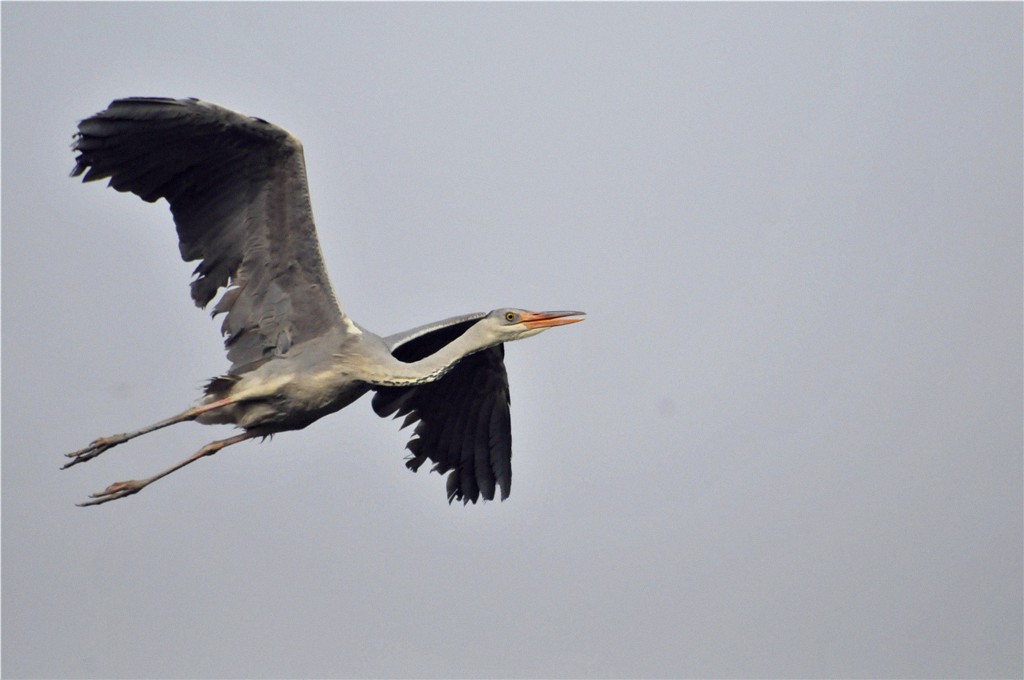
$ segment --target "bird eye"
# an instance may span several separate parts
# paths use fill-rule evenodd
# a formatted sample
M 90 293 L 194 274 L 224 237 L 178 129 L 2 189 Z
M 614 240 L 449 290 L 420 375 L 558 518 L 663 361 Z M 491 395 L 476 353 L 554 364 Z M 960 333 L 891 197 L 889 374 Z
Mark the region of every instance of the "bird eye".
M 511 322 L 515 321 L 516 317 L 516 314 L 512 312 L 506 312 L 505 317 L 506 321 Z

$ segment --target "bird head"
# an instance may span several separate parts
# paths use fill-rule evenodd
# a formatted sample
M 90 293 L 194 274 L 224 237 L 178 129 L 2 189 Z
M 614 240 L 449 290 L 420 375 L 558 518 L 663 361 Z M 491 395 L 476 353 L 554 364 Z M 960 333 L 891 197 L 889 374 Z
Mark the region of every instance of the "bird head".
M 583 321 L 584 312 L 574 311 L 557 311 L 535 312 L 512 308 L 500 308 L 492 311 L 487 315 L 486 319 L 493 332 L 500 338 L 500 342 L 512 341 L 532 336 L 549 328 Z

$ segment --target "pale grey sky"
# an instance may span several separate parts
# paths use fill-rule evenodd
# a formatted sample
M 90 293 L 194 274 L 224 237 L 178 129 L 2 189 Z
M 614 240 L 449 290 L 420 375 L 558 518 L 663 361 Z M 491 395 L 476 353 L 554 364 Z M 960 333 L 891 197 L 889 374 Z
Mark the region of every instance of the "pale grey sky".
M 1022 667 L 1022 4 L 2 4 L 3 132 L 3 673 L 5 677 L 665 676 L 670 677 L 1021 677 Z M 61 455 L 95 438 L 151 422 L 189 406 L 204 380 L 226 368 L 215 324 L 192 306 L 167 207 L 68 179 L 74 123 L 127 95 L 198 96 L 283 125 L 303 140 L 324 254 L 341 301 L 355 320 L 383 334 L 454 314 L 506 306 L 586 309 L 588 322 L 508 346 L 516 477 L 509 502 L 448 507 L 442 479 L 401 465 L 407 434 L 373 414 L 366 399 L 306 430 L 226 450 L 124 501 L 84 510 L 73 504 L 111 482 L 152 473 L 231 430 L 188 424 L 162 431 L 63 472 Z

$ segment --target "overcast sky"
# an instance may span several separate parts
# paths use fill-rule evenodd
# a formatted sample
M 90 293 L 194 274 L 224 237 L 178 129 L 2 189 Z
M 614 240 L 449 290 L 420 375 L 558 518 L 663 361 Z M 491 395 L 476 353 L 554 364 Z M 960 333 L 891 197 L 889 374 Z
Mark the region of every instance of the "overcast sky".
M 684 677 L 1021 677 L 1022 663 L 1022 4 L 115 4 L 2 3 L 3 673 L 5 677 L 663 676 Z M 186 424 L 152 434 L 64 472 L 62 453 L 183 410 L 226 365 L 216 325 L 192 306 L 167 207 L 68 179 L 75 122 L 128 95 L 198 96 L 278 123 L 302 139 L 324 257 L 343 306 L 358 323 L 384 334 L 452 315 L 504 306 L 587 310 L 589 320 L 507 347 L 512 397 L 514 486 L 508 502 L 449 507 L 442 477 L 402 466 L 407 432 L 373 414 L 366 399 L 302 431 L 227 449 L 125 500 L 86 510 L 73 505 L 112 482 L 151 474 L 232 430 Z

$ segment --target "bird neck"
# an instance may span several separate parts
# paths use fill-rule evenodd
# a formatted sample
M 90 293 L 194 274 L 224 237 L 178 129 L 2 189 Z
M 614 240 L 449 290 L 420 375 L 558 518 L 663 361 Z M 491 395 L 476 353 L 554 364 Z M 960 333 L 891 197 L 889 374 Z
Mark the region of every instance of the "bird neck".
M 434 353 L 417 361 L 411 362 L 403 362 L 388 353 L 389 360 L 380 375 L 369 381 L 373 384 L 389 386 L 410 386 L 428 383 L 439 379 L 455 366 L 464 357 L 497 344 L 499 340 L 495 338 L 479 324 L 474 324 L 463 334 Z

